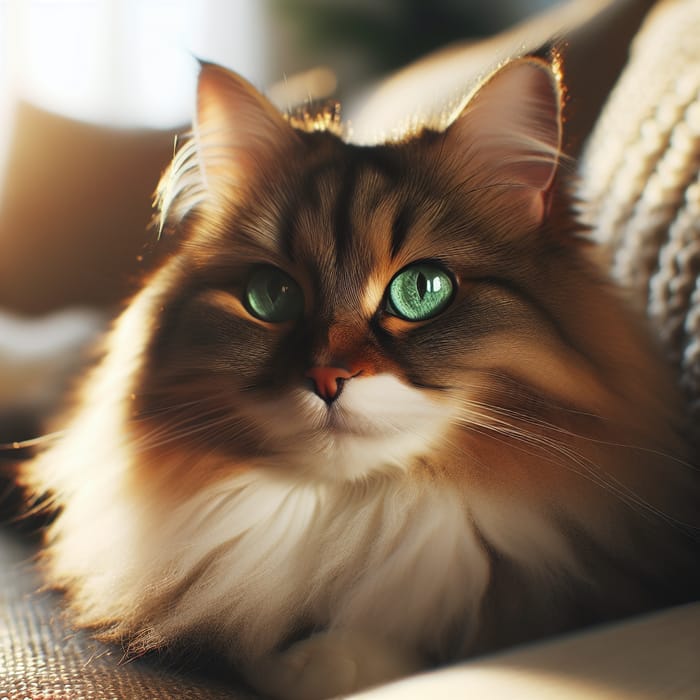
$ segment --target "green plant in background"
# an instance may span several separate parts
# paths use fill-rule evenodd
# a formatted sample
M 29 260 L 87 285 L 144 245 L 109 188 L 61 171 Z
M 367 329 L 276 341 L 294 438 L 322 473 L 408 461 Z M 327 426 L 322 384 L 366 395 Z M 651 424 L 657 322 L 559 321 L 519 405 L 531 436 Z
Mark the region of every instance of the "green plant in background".
M 308 55 L 318 61 L 328 61 L 328 57 L 339 54 L 350 54 L 368 76 L 377 76 L 394 70 L 431 51 L 456 41 L 491 34 L 534 11 L 552 3 L 553 0 L 419 0 L 383 0 L 379 2 L 367 0 L 271 0 L 272 7 L 282 21 L 289 25 Z

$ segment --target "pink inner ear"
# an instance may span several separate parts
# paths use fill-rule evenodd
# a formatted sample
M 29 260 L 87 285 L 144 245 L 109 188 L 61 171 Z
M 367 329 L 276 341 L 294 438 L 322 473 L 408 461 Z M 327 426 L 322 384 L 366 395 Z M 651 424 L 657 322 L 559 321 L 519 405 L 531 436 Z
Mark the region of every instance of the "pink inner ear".
M 530 214 L 540 220 L 546 212 L 546 198 L 543 194 L 550 186 L 555 176 L 560 152 L 561 130 L 560 89 L 552 70 L 544 60 L 533 58 L 514 60 L 496 72 L 475 94 L 448 130 L 448 135 L 458 141 L 457 146 L 462 159 L 461 167 L 483 186 L 498 186 L 528 189 L 530 193 L 523 193 L 529 201 Z

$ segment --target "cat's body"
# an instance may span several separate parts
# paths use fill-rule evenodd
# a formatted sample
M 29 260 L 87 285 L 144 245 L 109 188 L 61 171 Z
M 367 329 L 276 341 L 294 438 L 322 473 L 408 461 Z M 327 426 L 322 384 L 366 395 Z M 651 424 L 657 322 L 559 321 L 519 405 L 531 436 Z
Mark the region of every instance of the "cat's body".
M 589 244 L 577 236 L 565 193 L 554 185 L 560 138 L 560 94 L 554 75 L 540 58 L 509 63 L 483 84 L 444 133 L 425 132 L 403 143 L 368 148 L 346 145 L 331 131 L 295 131 L 247 83 L 215 66 L 202 67 L 195 137 L 177 158 L 160 191 L 164 220 L 183 242 L 136 296 L 107 340 L 104 360 L 87 380 L 62 440 L 30 465 L 25 479 L 37 493 L 50 491 L 61 511 L 50 532 L 47 566 L 51 582 L 66 588 L 78 622 L 140 651 L 180 642 L 206 644 L 229 658 L 260 688 L 280 697 L 327 697 L 443 661 L 693 597 L 698 590 L 697 535 L 700 480 L 680 435 L 683 408 L 647 333 L 598 271 Z

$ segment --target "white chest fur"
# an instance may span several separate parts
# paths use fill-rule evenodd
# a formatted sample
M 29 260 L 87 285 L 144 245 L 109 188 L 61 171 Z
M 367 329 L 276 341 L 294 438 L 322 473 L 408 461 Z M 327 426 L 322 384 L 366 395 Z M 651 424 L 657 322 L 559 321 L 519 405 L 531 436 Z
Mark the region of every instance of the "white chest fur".
M 223 482 L 199 494 L 172 516 L 172 527 L 158 534 L 170 543 L 148 568 L 168 572 L 173 584 L 190 579 L 192 584 L 176 599 L 158 633 L 170 637 L 205 625 L 231 637 L 229 642 L 248 657 L 265 653 L 301 625 L 358 630 L 430 649 L 437 644 L 447 625 L 461 619 L 467 627 L 477 610 L 488 581 L 488 562 L 471 525 L 470 513 L 454 492 L 380 478 L 360 484 L 294 485 L 273 473 L 254 472 Z

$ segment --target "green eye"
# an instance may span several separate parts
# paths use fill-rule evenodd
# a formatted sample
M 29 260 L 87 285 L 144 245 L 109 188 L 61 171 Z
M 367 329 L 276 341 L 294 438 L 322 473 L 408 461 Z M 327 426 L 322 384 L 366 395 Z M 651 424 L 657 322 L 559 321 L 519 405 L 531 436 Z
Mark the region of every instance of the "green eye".
M 389 312 L 403 319 L 410 321 L 420 321 L 428 319 L 436 315 L 446 307 L 452 299 L 454 288 L 454 284 L 450 275 L 441 267 L 435 264 L 426 262 L 414 264 L 405 268 L 396 275 L 389 285 L 387 303 Z
M 304 304 L 303 295 L 299 286 L 294 279 L 280 269 L 270 266 L 260 266 L 254 270 L 246 286 L 244 300 L 247 309 L 254 316 L 262 320 L 274 323 L 279 323 L 295 319 L 302 315 Z

